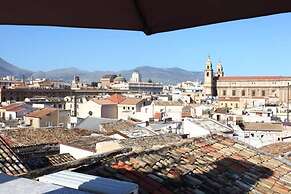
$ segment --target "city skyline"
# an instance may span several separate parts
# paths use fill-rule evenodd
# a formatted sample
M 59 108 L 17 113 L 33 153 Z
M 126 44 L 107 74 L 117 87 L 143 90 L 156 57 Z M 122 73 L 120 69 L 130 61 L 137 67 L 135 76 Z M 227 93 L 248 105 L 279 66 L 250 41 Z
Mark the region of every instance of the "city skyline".
M 0 57 L 11 63 L 23 68 L 35 71 L 43 70 L 44 71 L 61 68 L 75 67 L 84 70 L 94 71 L 111 70 L 115 71 L 131 69 L 140 66 L 149 66 L 166 68 L 171 67 L 178 67 L 192 71 L 203 71 L 205 62 L 209 54 L 214 65 L 221 60 L 225 69 L 226 75 L 287 75 L 291 74 L 291 67 L 288 63 L 289 52 L 291 48 L 291 27 L 285 24 L 291 19 L 290 13 L 271 16 L 212 25 L 147 36 L 140 32 L 121 31 L 50 27 L 6 26 L 0 26 L 0 39 L 2 43 L 0 46 Z

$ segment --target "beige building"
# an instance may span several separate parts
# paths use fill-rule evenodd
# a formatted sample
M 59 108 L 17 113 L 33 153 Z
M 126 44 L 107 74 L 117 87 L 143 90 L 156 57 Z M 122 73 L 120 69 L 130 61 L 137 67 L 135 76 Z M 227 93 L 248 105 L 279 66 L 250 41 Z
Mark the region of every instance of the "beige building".
M 116 103 L 113 102 L 107 99 L 93 99 L 86 102 L 78 104 L 77 111 L 77 116 L 81 118 L 85 118 L 89 116 L 100 118 L 117 118 L 117 110 Z
M 221 77 L 217 80 L 216 85 L 217 95 L 220 97 L 227 97 L 225 96 L 231 97 L 256 98 L 266 98 L 264 99 L 277 98 L 280 103 L 286 103 L 288 96 L 287 91 L 288 93 L 288 83 L 291 84 L 291 77 L 275 76 L 228 76 L 226 77 Z M 291 96 L 291 91 L 289 91 L 289 95 Z
M 137 98 L 131 98 L 116 94 L 104 99 L 94 99 L 81 103 L 80 102 L 77 106 L 77 116 L 81 118 L 85 118 L 89 116 L 100 118 L 122 119 L 127 120 L 128 118 L 136 113 L 141 111 L 141 107 L 145 105 L 147 101 L 145 99 Z
M 101 86 L 103 88 L 110 88 L 110 86 L 114 81 L 114 80 L 117 76 L 118 75 L 109 74 L 107 75 L 102 76 L 101 80 L 100 78 Z
M 247 99 L 255 98 L 263 98 L 267 101 L 277 99 L 279 103 L 286 103 L 288 96 L 287 92 L 288 90 L 288 84 L 291 85 L 291 77 L 283 76 L 224 76 L 223 68 L 221 63 L 217 64 L 215 76 L 213 71 L 211 59 L 209 57 L 205 65 L 204 77 L 204 94 L 208 96 L 228 97 L 249 98 Z M 291 96 L 291 89 L 288 94 Z
M 141 108 L 144 106 L 146 101 L 144 99 L 134 98 L 127 98 L 119 104 L 117 105 L 118 109 L 118 119 L 121 119 L 126 120 L 130 117 L 137 113 L 137 112 L 141 112 Z
M 64 125 L 65 127 L 69 120 L 69 112 L 67 111 L 61 111 L 58 109 L 48 107 L 46 108 L 40 109 L 27 114 L 24 117 L 24 121 L 27 126 L 30 126 L 34 128 L 49 127 Z
M 231 109 L 237 108 L 241 108 L 242 106 L 241 107 L 241 102 L 239 97 L 219 97 L 218 100 L 218 108 L 233 108 Z

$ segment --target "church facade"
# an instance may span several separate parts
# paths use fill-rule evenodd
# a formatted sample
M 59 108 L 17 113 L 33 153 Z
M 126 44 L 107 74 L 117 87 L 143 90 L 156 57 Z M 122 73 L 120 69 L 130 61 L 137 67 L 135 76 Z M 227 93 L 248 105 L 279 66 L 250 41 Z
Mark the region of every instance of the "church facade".
M 212 63 L 210 57 L 208 57 L 205 67 L 204 74 L 204 94 L 207 96 L 218 96 L 218 98 L 229 98 L 227 99 L 236 98 L 248 98 L 259 99 L 259 98 L 268 100 L 269 99 L 276 99 L 280 103 L 287 103 L 288 99 L 288 84 L 291 85 L 291 77 L 287 76 L 225 76 L 221 62 L 217 64 L 215 74 L 212 67 Z M 291 98 L 291 87 L 289 90 L 289 98 Z

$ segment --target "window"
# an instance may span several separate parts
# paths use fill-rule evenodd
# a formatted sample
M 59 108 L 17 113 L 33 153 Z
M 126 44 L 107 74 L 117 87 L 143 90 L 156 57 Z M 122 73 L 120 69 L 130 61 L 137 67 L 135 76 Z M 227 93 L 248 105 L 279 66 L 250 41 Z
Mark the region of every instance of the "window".
M 265 96 L 265 90 L 262 90 L 261 93 L 262 96 Z
M 238 103 L 236 103 L 235 108 L 238 108 Z
M 207 71 L 206 76 L 209 77 L 209 72 L 208 73 Z
M 134 110 L 134 107 L 132 107 L 132 110 Z
M 223 90 L 223 96 L 226 96 L 226 90 Z
M 252 90 L 252 96 L 255 96 L 255 92 L 256 94 L 255 90 Z
M 89 116 L 92 116 L 94 114 L 92 113 L 94 112 L 90 111 L 88 112 Z
M 232 96 L 236 96 L 236 90 L 232 90 Z
M 241 96 L 245 96 L 245 90 L 242 90 L 241 95 Z
M 130 109 L 130 107 L 126 107 L 128 108 L 129 111 Z
M 124 110 L 127 108 L 124 106 L 123 109 Z

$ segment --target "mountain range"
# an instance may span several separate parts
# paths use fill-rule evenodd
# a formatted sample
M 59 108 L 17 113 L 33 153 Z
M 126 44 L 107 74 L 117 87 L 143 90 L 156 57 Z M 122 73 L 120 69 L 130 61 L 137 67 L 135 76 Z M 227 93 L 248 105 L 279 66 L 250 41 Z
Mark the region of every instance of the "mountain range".
M 143 81 L 147 81 L 150 79 L 155 82 L 170 83 L 176 83 L 188 80 L 192 80 L 203 81 L 203 72 L 198 71 L 194 72 L 188 71 L 181 68 L 162 68 L 147 66 L 141 66 L 134 69 L 121 71 L 87 71 L 72 67 L 72 68 L 55 69 L 48 71 L 39 71 L 35 72 L 21 68 L 16 65 L 10 63 L 1 58 L 0 59 L 0 76 L 14 75 L 19 78 L 24 76 L 26 77 L 41 78 L 56 79 L 60 80 L 69 81 L 73 79 L 74 75 L 79 75 L 81 79 L 86 82 L 98 81 L 103 75 L 108 74 L 115 74 L 119 75 L 120 74 L 126 78 L 126 79 L 130 79 L 131 75 L 133 71 L 137 71 L 141 74 Z

